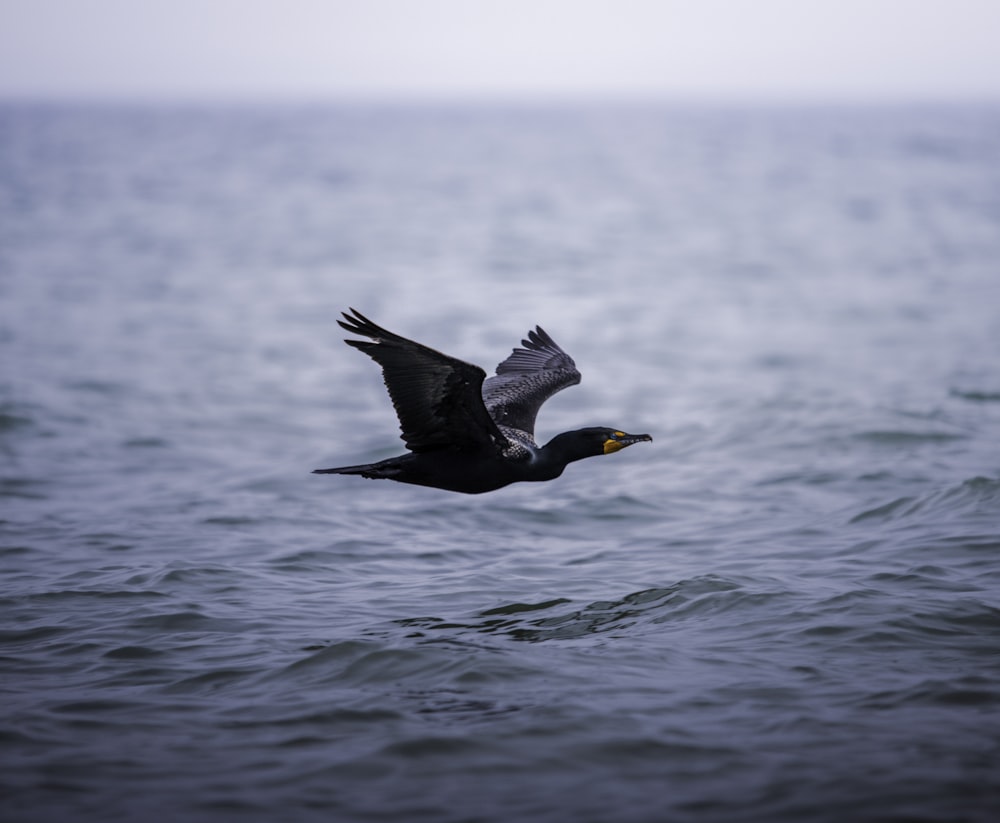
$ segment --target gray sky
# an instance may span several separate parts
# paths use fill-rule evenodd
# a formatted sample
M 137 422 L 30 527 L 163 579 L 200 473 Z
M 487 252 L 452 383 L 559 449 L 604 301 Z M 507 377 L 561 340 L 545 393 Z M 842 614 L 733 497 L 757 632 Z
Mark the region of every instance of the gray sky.
M 341 97 L 634 95 L 697 99 L 1000 99 L 1000 0 L 422 0 L 0 0 L 0 97 L 201 98 L 334 98 Z

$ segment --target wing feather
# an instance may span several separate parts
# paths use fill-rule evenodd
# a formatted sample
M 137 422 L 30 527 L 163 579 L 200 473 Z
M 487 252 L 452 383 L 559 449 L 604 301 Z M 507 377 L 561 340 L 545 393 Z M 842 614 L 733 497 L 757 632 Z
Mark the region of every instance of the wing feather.
M 344 340 L 350 345 L 366 353 L 381 366 L 385 384 L 396 412 L 407 448 L 415 453 L 441 449 L 476 450 L 484 448 L 501 450 L 509 444 L 485 408 L 482 397 L 485 370 L 385 330 L 353 308 L 337 323 L 349 332 L 370 338 L 366 340 Z
M 485 405 L 497 425 L 521 430 L 533 441 L 536 416 L 543 403 L 560 390 L 579 383 L 581 376 L 572 358 L 558 346 L 539 325 L 522 342 L 522 347 L 514 348 L 510 356 L 496 367 L 496 375 L 484 381 L 482 393 Z

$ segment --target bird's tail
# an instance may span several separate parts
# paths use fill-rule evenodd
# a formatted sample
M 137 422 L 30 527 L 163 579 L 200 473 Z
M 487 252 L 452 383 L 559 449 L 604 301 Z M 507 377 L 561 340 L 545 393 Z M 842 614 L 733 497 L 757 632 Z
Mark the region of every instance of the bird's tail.
M 327 474 L 358 475 L 373 479 L 393 479 L 400 473 L 400 462 L 410 456 L 406 455 L 401 458 L 392 458 L 375 463 L 312 470 L 316 474 Z
M 312 470 L 314 474 L 335 474 L 352 475 L 373 476 L 372 472 L 376 470 L 376 464 L 361 464 L 359 465 Z
M 367 471 L 371 471 L 372 467 L 370 462 L 360 466 L 339 466 L 333 469 L 313 469 L 313 474 L 363 474 Z

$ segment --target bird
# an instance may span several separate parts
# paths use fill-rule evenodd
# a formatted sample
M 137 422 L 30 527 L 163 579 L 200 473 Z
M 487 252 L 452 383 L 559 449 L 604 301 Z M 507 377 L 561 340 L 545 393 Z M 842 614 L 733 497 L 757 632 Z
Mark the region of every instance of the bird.
M 469 494 L 490 492 L 519 481 L 547 481 L 559 477 L 569 463 L 593 456 L 614 453 L 634 443 L 653 440 L 649 434 L 629 434 L 615 428 L 595 426 L 560 433 L 540 447 L 534 437 L 536 415 L 544 402 L 556 392 L 580 382 L 581 376 L 573 359 L 538 325 L 497 367 L 495 375 L 487 378 L 483 369 L 386 330 L 353 308 L 336 321 L 347 332 L 367 339 L 348 339 L 344 342 L 370 356 L 381 368 L 384 381 L 397 416 L 408 453 L 371 463 L 314 470 L 315 474 L 357 475 Z

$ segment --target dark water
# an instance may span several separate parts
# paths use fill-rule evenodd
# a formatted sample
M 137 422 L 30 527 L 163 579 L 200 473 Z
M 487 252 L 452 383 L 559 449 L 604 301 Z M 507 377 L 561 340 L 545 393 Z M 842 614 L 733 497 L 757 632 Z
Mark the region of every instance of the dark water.
M 1000 791 L 1000 108 L 905 109 L 122 109 L 0 107 L 0 606 L 0 816 L 5 820 L 697 821 L 994 820 Z M 405 334 L 491 368 L 537 322 L 575 356 L 585 382 L 553 399 L 539 418 L 539 436 L 594 423 L 653 433 L 656 442 L 572 466 L 560 480 L 472 497 L 352 478 L 310 476 L 311 468 L 377 459 L 400 451 L 395 421 L 374 364 L 343 345 L 333 318 L 350 304 Z

